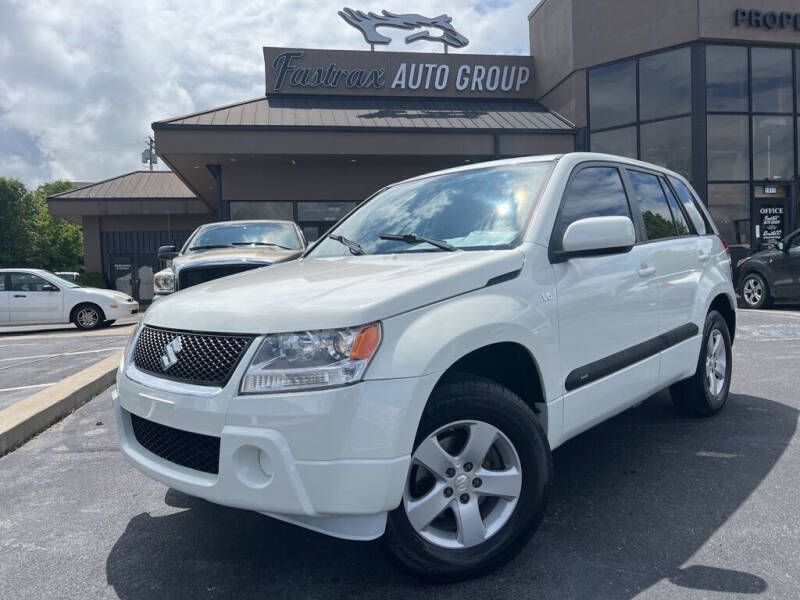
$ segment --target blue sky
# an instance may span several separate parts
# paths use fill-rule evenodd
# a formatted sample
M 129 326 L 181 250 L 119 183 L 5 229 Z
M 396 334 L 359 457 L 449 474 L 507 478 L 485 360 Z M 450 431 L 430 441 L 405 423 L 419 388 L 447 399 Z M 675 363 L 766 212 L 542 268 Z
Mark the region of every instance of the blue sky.
M 54 179 L 96 181 L 143 167 L 139 159 L 152 121 L 261 96 L 264 92 L 262 46 L 367 49 L 360 33 L 342 21 L 336 12 L 344 6 L 366 11 L 414 12 L 429 16 L 450 14 L 455 28 L 471 40 L 464 53 L 525 54 L 529 53 L 527 16 L 538 0 L 455 0 L 349 3 L 315 0 L 195 0 L 189 1 L 169 0 L 74 0 L 67 2 L 36 0 L 0 0 L 0 175 L 21 178 L 29 187 Z M 405 46 L 401 41 L 406 32 L 397 32 L 390 50 L 441 51 L 441 46 L 422 43 Z

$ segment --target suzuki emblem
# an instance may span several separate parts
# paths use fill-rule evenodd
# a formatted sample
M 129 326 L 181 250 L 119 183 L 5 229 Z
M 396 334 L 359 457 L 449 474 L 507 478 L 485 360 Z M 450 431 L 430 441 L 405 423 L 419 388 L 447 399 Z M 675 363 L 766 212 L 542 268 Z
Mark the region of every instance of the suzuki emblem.
M 164 353 L 161 357 L 161 363 L 165 372 L 175 365 L 178 361 L 177 355 L 182 351 L 182 343 L 180 337 L 176 337 L 164 347 Z

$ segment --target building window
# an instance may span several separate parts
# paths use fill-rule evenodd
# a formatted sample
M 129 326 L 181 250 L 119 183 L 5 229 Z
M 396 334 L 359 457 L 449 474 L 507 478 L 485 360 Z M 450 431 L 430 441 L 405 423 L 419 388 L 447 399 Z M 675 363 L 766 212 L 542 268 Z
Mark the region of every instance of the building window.
M 648 56 L 639 60 L 639 103 L 640 117 L 642 121 L 662 118 L 691 112 L 691 56 L 689 47 Z
M 730 245 L 750 245 L 750 184 L 708 184 L 708 207 L 723 239 Z
M 794 135 L 792 117 L 770 116 L 753 116 L 752 136 L 753 140 L 753 180 L 786 180 L 793 179 L 794 173 Z
M 708 180 L 714 180 L 745 181 L 750 179 L 749 139 L 748 117 L 744 115 L 708 115 L 707 124 Z
M 293 207 L 291 202 L 251 201 L 230 201 L 230 214 L 231 220 L 262 219 L 266 219 L 293 220 Z
M 706 51 L 707 111 L 717 111 L 748 112 L 748 84 L 747 47 L 723 46 L 708 45 Z
M 635 60 L 611 65 L 590 71 L 589 76 L 589 117 L 592 130 L 602 129 L 636 122 L 636 64 Z
M 793 112 L 793 83 L 791 50 L 782 48 L 753 48 L 751 52 L 751 66 L 752 108 L 753 112 L 776 112 L 780 113 Z
M 644 124 L 640 126 L 641 160 L 665 167 L 684 175 L 687 179 L 691 179 L 692 149 L 691 122 L 690 117 L 682 117 L 680 118 Z
M 591 147 L 593 152 L 601 152 L 633 158 L 637 158 L 637 134 L 635 126 L 605 131 L 591 134 L 590 139 Z
M 297 203 L 297 216 L 298 222 L 312 221 L 335 222 L 339 220 L 347 214 L 357 204 L 354 202 L 318 202 L 305 201 Z

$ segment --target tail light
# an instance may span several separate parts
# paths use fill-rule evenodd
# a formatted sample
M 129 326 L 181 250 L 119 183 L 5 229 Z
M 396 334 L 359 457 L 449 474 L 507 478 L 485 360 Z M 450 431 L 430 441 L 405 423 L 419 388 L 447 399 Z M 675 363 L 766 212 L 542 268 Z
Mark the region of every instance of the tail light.
M 728 258 L 729 264 L 731 271 L 731 278 L 733 281 L 734 264 L 733 266 L 732 256 L 729 245 L 727 243 L 721 236 L 717 235 L 718 238 L 723 246 Z
M 729 262 L 732 264 L 732 257 L 729 245 L 727 243 L 722 237 L 718 235 L 718 238 L 722 244 L 726 253 L 728 257 Z

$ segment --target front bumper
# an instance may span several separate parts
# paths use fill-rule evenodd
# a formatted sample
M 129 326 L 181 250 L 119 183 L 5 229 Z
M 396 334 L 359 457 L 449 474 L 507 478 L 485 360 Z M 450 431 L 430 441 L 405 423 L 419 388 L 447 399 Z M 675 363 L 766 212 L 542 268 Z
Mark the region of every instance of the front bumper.
M 103 311 L 107 320 L 117 320 L 137 314 L 139 311 L 139 304 L 135 301 L 131 302 L 118 301 L 110 303 L 117 306 L 114 308 L 110 305 L 103 306 Z
M 120 372 L 114 406 L 122 451 L 130 462 L 147 475 L 175 489 L 223 505 L 259 511 L 331 535 L 353 539 L 374 539 L 383 533 L 386 512 L 395 508 L 401 500 L 420 413 L 439 375 L 391 380 L 370 380 L 346 387 L 316 391 L 261 395 L 237 396 L 236 389 L 250 357 L 246 355 L 226 388 L 200 396 L 179 391 L 179 384 L 155 382 L 129 365 L 126 373 Z M 218 474 L 183 467 L 147 449 L 135 436 L 130 414 L 168 427 L 219 438 Z

